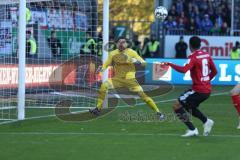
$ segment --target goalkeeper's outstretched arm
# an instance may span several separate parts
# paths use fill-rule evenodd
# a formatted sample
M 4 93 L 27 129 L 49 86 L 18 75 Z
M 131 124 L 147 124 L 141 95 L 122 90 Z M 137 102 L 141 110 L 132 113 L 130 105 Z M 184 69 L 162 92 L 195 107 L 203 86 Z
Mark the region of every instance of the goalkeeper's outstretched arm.
M 137 54 L 137 51 L 136 53 L 133 49 L 131 53 L 133 55 L 131 56 L 137 60 L 137 63 L 139 63 L 143 65 L 147 64 L 146 63 L 146 61 L 141 57 Z

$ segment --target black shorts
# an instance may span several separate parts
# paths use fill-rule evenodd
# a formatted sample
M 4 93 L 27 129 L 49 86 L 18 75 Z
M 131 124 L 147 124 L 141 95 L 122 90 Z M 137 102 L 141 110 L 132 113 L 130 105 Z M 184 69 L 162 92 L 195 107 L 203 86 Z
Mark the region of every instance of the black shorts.
M 178 99 L 178 100 L 182 106 L 186 109 L 188 109 L 197 108 L 200 104 L 201 103 L 207 99 L 209 98 L 210 94 L 211 93 L 200 93 L 196 92 L 191 89 L 187 91 L 182 94 Z

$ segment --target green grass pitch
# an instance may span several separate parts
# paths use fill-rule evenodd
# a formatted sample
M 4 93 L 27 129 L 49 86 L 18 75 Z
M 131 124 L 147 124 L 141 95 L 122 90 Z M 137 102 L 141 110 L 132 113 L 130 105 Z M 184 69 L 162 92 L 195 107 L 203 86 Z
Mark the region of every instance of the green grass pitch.
M 240 130 L 236 129 L 238 119 L 234 108 L 231 103 L 228 92 L 232 87 L 222 87 L 214 87 L 213 96 L 201 105 L 201 109 L 216 122 L 211 136 L 207 137 L 202 136 L 190 138 L 182 138 L 179 136 L 185 132 L 186 127 L 176 119 L 173 116 L 164 122 L 145 121 L 141 119 L 137 121 L 136 117 L 131 119 L 124 119 L 124 114 L 128 113 L 133 116 L 139 113 L 148 115 L 153 112 L 144 105 L 138 105 L 134 107 L 125 107 L 116 109 L 114 112 L 102 118 L 88 122 L 65 122 L 53 117 L 28 120 L 8 124 L 0 125 L 0 160 L 94 160 L 240 160 L 239 150 L 240 142 Z M 166 113 L 170 116 L 172 112 L 173 99 L 177 98 L 181 92 L 188 88 L 185 86 L 178 86 L 169 94 L 153 98 L 158 102 L 158 106 Z M 197 119 L 192 119 L 202 135 L 202 125 Z

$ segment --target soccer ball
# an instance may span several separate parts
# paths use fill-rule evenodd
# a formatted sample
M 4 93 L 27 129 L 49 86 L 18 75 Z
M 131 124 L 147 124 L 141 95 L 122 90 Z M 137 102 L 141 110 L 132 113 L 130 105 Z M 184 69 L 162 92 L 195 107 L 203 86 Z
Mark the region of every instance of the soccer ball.
M 168 13 L 167 9 L 163 6 L 160 6 L 156 8 L 155 11 L 155 17 L 161 20 L 165 20 L 168 15 Z

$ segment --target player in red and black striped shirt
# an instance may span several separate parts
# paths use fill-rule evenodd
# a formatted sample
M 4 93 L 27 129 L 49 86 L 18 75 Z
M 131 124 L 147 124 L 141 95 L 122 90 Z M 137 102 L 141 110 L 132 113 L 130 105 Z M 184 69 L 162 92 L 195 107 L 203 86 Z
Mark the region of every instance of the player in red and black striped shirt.
M 202 121 L 204 125 L 204 131 L 203 136 L 207 136 L 210 132 L 214 123 L 211 119 L 207 118 L 198 108 L 200 104 L 207 99 L 208 99 L 211 93 L 211 80 L 216 76 L 217 72 L 215 65 L 210 55 L 206 52 L 200 50 L 201 45 L 201 41 L 199 37 L 195 36 L 190 38 L 190 49 L 192 53 L 188 58 L 188 63 L 184 66 L 180 66 L 170 63 L 164 63 L 170 66 L 174 69 L 181 73 L 185 73 L 190 70 L 190 72 L 193 84 L 192 85 L 192 89 L 190 89 L 181 95 L 178 100 L 174 106 L 174 110 L 178 117 L 186 124 L 189 129 L 182 137 L 187 137 L 194 136 L 198 135 L 198 129 L 194 127 L 188 116 L 186 112 L 187 111 L 195 117 L 196 117 Z

